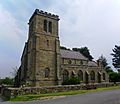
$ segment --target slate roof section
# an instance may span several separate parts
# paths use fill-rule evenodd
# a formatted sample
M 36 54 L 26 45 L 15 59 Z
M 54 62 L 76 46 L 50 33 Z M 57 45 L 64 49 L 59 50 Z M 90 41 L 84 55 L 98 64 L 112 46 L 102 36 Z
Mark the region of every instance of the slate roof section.
M 61 49 L 60 52 L 62 58 L 65 58 L 76 59 L 89 60 L 87 58 L 80 53 L 75 51 L 69 50 L 65 50 Z
M 97 63 L 93 61 L 89 61 L 88 64 L 88 66 L 91 66 L 98 67 Z

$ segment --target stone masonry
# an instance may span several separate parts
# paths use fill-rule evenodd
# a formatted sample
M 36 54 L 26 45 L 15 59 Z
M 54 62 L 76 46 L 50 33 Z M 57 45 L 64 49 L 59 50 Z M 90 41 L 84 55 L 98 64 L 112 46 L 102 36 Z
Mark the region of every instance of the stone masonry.
M 87 83 L 85 84 L 92 83 L 104 83 L 109 82 L 109 79 L 107 74 L 101 64 L 100 61 L 96 62 L 94 61 L 90 61 L 80 53 L 68 50 L 64 50 L 60 49 L 59 33 L 58 29 L 59 30 L 58 26 L 59 16 L 49 13 L 41 11 L 37 9 L 36 9 L 29 21 L 29 34 L 28 39 L 25 45 L 21 59 L 21 65 L 19 69 L 15 78 L 16 84 L 16 86 L 22 86 L 20 85 L 31 86 L 46 86 L 61 85 L 65 78 L 72 76 L 76 76 L 80 77 L 81 81 L 81 83 Z

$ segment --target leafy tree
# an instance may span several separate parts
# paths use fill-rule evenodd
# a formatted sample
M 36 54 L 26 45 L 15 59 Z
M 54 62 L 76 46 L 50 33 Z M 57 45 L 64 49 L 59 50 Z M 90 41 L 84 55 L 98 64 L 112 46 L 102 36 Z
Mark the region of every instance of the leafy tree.
M 111 54 L 113 56 L 112 61 L 113 66 L 118 70 L 119 73 L 120 69 L 120 46 L 115 45 L 115 48 L 111 50 L 114 52 Z
M 0 85 L 3 84 L 10 85 L 14 85 L 14 79 L 13 78 L 5 77 L 4 79 L 0 79 Z
M 100 60 L 102 65 L 106 71 L 108 73 L 114 72 L 113 71 L 109 65 L 108 67 L 107 59 L 102 55 L 101 55 L 98 60 Z
M 66 50 L 70 50 L 70 49 L 63 46 L 60 46 L 60 49 Z
M 110 83 L 111 82 L 115 82 L 113 83 L 120 82 L 120 73 L 113 72 L 109 74 Z
M 82 47 L 80 48 L 72 48 L 73 51 L 75 51 L 79 52 L 89 59 L 91 62 L 93 58 L 90 54 L 90 52 L 88 48 L 86 47 Z
M 101 60 L 101 63 L 105 69 L 108 65 L 107 60 L 103 55 L 101 55 L 98 60 Z
M 110 66 L 107 66 L 105 69 L 108 74 L 114 72 L 111 68 Z

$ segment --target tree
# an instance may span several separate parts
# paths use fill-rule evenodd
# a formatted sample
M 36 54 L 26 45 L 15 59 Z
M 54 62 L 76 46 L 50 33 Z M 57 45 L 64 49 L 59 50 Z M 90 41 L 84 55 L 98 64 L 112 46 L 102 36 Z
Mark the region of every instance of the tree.
M 101 55 L 98 60 L 101 60 L 101 63 L 105 69 L 108 65 L 107 60 L 103 55 Z
M 106 71 L 108 73 L 114 72 L 113 71 L 109 65 L 108 67 L 107 59 L 102 55 L 101 55 L 98 60 L 100 60 L 102 65 Z
M 115 45 L 115 48 L 111 50 L 114 52 L 111 54 L 113 56 L 112 61 L 113 66 L 118 70 L 119 73 L 120 71 L 120 46 Z
M 83 47 L 79 48 L 72 48 L 73 51 L 75 51 L 79 52 L 89 59 L 91 62 L 93 58 L 92 56 L 91 56 L 88 48 L 86 47 Z
M 5 77 L 4 79 L 0 79 L 0 85 L 3 84 L 10 85 L 14 85 L 14 79 L 13 78 Z
M 66 50 L 70 50 L 70 49 L 63 46 L 60 46 L 60 49 Z
M 110 73 L 114 72 L 111 68 L 110 66 L 107 66 L 105 69 L 108 74 L 110 74 Z
M 120 73 L 113 72 L 109 74 L 110 83 L 111 82 L 115 82 L 113 83 L 120 82 Z

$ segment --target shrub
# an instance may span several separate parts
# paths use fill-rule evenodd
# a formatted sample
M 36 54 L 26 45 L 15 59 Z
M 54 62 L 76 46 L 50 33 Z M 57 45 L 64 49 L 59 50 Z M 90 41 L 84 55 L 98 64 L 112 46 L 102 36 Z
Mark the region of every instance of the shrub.
M 115 82 L 113 83 L 120 82 L 120 73 L 113 72 L 109 74 L 110 83 L 111 82 Z
M 63 81 L 62 85 L 73 85 L 80 84 L 80 78 L 78 77 L 69 77 L 71 78 L 67 78 Z

